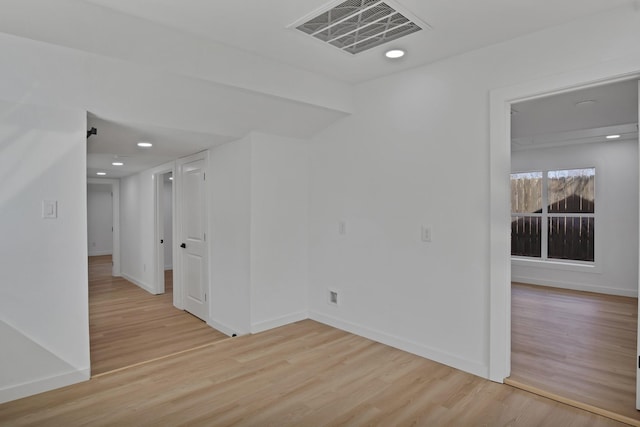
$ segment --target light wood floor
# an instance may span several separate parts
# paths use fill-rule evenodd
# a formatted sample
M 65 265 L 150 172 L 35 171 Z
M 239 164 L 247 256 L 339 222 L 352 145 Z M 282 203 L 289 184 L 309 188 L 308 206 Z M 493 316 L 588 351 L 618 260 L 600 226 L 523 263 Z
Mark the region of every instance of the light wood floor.
M 637 299 L 513 283 L 512 288 L 512 380 L 617 413 L 640 421 L 640 413 L 635 408 Z
M 225 335 L 211 328 L 199 319 L 181 310 L 176 309 L 172 303 L 172 276 L 170 271 L 165 276 L 165 295 L 152 295 L 124 279 L 111 276 L 111 256 L 89 257 L 89 292 L 90 348 L 92 375 L 96 375 L 133 364 L 164 356 L 227 338 Z
M 617 422 L 504 385 L 498 384 L 312 321 L 307 320 L 262 333 L 220 341 L 214 345 L 99 377 L 77 385 L 0 405 L 0 426 L 107 426 L 183 425 L 196 426 L 359 426 L 368 425 L 391 426 L 622 426 Z

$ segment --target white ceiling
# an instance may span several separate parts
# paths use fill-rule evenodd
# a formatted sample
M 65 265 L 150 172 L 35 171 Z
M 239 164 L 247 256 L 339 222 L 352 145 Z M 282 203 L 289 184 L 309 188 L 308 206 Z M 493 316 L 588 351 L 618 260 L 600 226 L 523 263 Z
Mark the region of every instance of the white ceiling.
M 388 61 L 383 54 L 387 46 L 380 46 L 354 56 L 322 43 L 287 26 L 323 7 L 342 1 L 309 0 L 4 0 L 0 20 L 0 31 L 89 54 L 84 61 L 95 65 L 95 82 L 88 93 L 87 109 L 97 114 L 88 116 L 88 127 L 95 126 L 99 133 L 88 140 L 88 176 L 94 177 L 97 169 L 105 169 L 111 177 L 121 177 L 243 136 L 252 131 L 305 138 L 352 112 L 353 85 L 584 17 L 635 3 L 628 0 L 392 0 L 393 5 L 429 24 L 431 28 L 395 41 L 391 45 L 407 50 L 407 55 L 399 61 Z M 156 100 L 154 87 L 162 95 L 164 116 L 134 98 L 124 104 L 110 100 L 132 95 Z M 145 124 L 127 121 L 127 111 L 114 111 L 114 105 L 131 107 L 131 111 L 143 110 Z M 201 126 L 198 132 L 188 131 L 191 116 L 203 116 L 207 126 Z M 151 150 L 142 151 L 134 146 L 141 139 L 152 139 L 156 146 Z M 126 167 L 112 167 L 114 156 L 125 157 Z M 171 126 L 180 126 L 185 130 L 174 130 Z
M 563 145 L 604 141 L 606 135 L 621 134 L 620 140 L 638 139 L 638 80 L 628 80 L 564 93 L 517 103 L 512 105 L 512 146 L 513 150 L 545 147 L 555 145 Z
M 87 140 L 87 177 L 96 178 L 96 172 L 107 172 L 106 178 L 119 178 L 166 163 L 180 157 L 186 156 L 235 139 L 230 137 L 143 125 L 117 123 L 99 118 L 89 113 L 87 121 L 88 128 L 95 127 L 98 135 L 91 135 Z M 141 141 L 150 142 L 154 145 L 150 148 L 138 148 L 137 143 Z M 112 162 L 117 160 L 123 162 L 125 166 L 113 166 Z
M 431 26 L 431 30 L 418 32 L 396 41 L 393 45 L 406 49 L 407 55 L 397 63 L 385 59 L 383 54 L 388 46 L 381 46 L 354 56 L 322 43 L 287 27 L 299 19 L 328 4 L 338 4 L 342 1 L 312 0 L 193 0 L 186 1 L 167 0 L 83 0 L 209 39 L 219 43 L 352 83 L 357 83 L 489 45 L 624 5 L 631 4 L 630 0 L 394 0 L 391 1 Z

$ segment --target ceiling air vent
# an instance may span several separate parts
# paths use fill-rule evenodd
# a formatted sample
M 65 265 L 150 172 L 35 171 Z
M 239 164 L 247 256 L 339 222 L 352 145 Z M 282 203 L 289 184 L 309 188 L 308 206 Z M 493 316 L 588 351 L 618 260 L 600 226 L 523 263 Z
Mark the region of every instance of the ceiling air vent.
M 371 48 L 384 44 L 429 27 L 424 23 L 416 24 L 417 19 L 408 17 L 408 13 L 398 11 L 398 7 L 389 1 L 373 0 L 347 0 L 338 4 L 334 3 L 309 16 L 302 19 L 291 26 L 326 43 L 330 44 L 348 53 L 356 54 Z

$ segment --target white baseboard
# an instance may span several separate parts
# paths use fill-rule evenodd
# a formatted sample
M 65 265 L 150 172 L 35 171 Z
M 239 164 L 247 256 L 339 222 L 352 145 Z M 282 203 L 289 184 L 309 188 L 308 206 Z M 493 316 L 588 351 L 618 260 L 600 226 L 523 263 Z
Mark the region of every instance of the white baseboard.
M 421 344 L 393 336 L 386 333 L 370 329 L 366 327 L 345 321 L 314 311 L 310 311 L 309 315 L 310 319 L 372 340 L 443 364 L 475 375 L 484 378 L 489 378 L 489 370 L 488 366 L 453 355 L 447 353 Z
M 112 251 L 108 250 L 109 251 L 101 251 L 93 250 L 89 250 L 88 252 L 88 256 L 98 256 L 113 255 Z
M 30 396 L 66 386 L 89 380 L 90 378 L 90 369 L 85 370 L 75 371 L 36 380 L 26 383 L 15 385 L 0 389 L 0 404 L 25 397 Z
M 300 311 L 302 312 L 293 313 L 273 319 L 251 324 L 251 333 L 257 333 L 289 324 L 299 321 L 304 320 L 309 318 L 307 311 Z
M 155 295 L 157 294 L 156 290 L 144 282 L 137 279 L 125 273 L 121 273 L 121 277 L 122 277 L 129 281 L 148 292 Z
M 212 328 L 217 330 L 230 337 L 234 335 L 239 336 L 248 334 L 248 332 L 239 331 L 235 330 L 231 327 L 215 320 L 216 319 L 208 319 L 206 323 Z
M 5 321 L 0 321 L 0 345 L 7 347 L 2 350 L 2 362 L 0 366 L 0 403 L 18 399 L 83 381 L 88 380 L 90 376 L 90 368 L 83 369 L 73 366 L 62 359 L 53 352 Z M 89 365 L 88 358 L 85 363 Z
M 578 283 L 542 279 L 520 276 L 512 276 L 512 282 L 516 282 L 565 289 L 605 294 L 632 297 L 638 297 L 638 289 L 632 290 L 620 288 L 608 287 Z

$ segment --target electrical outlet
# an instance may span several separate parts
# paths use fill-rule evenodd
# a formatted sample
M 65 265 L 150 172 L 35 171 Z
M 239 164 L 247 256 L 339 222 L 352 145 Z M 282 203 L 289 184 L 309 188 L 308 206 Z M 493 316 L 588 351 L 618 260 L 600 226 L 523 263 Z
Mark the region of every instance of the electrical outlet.
M 332 305 L 339 305 L 339 301 L 338 292 L 335 290 L 329 290 L 328 293 L 328 303 Z

